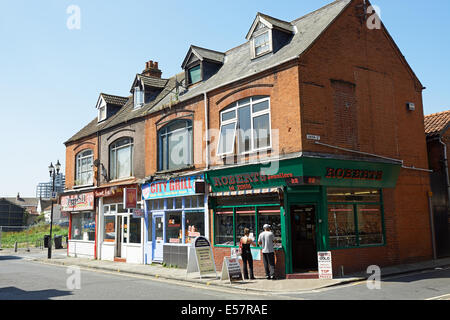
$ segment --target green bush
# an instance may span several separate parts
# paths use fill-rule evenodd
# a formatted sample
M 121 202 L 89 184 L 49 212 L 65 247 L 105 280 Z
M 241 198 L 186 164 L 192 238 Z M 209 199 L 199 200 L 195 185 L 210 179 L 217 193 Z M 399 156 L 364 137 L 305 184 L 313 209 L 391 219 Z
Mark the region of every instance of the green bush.
M 15 242 L 18 242 L 18 247 L 26 247 L 28 242 L 28 247 L 34 247 L 38 240 L 43 240 L 45 235 L 50 235 L 50 224 L 40 224 L 23 231 L 13 232 L 2 232 L 1 244 L 3 248 L 13 248 Z M 52 236 L 59 235 L 64 236 L 68 236 L 68 227 L 62 227 L 58 225 L 53 225 L 52 232 Z

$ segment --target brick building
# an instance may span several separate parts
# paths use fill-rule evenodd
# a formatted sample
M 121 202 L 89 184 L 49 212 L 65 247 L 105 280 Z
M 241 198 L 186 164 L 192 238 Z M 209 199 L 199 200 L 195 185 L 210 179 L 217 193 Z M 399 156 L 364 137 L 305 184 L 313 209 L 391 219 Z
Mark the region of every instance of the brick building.
M 425 130 L 427 145 L 429 164 L 429 168 L 434 171 L 430 174 L 432 197 L 432 201 L 436 248 L 436 255 L 440 257 L 450 256 L 450 224 L 449 195 L 450 189 L 448 171 L 448 165 L 450 142 L 450 133 L 448 129 L 450 122 L 450 111 L 445 111 L 425 116 Z
M 339 0 L 289 23 L 258 12 L 251 25 L 245 43 L 224 53 L 191 45 L 182 64 L 182 73 L 163 79 L 156 62 L 148 61 L 145 71 L 134 79 L 128 100 L 109 117 L 99 97 L 99 117 L 67 143 L 71 172 L 66 172 L 66 185 L 73 181 L 75 159 L 86 143 L 91 144 L 96 181 L 91 183 L 97 203 L 95 249 L 105 251 L 99 247 L 107 234 L 115 245 L 113 257 L 117 257 L 119 240 L 129 242 L 130 232 L 124 229 L 131 214 L 111 214 L 111 202 L 105 206 L 105 194 L 111 195 L 113 187 L 125 187 L 127 183 L 140 184 L 145 214 L 141 221 L 140 243 L 134 246 L 143 250 L 142 263 L 163 262 L 183 266 L 186 262 L 187 251 L 193 238 L 199 235 L 206 235 L 212 242 L 216 264 L 220 269 L 224 257 L 237 247 L 244 227 L 249 227 L 256 238 L 265 222 L 271 224 L 275 232 L 277 269 L 278 276 L 297 277 L 308 271 L 317 271 L 317 251 L 332 251 L 334 273 L 360 271 L 373 264 L 382 266 L 427 259 L 432 256 L 427 194 L 430 190 L 423 118 L 422 93 L 423 87 L 382 23 L 376 28 L 367 24 L 369 16 L 368 0 Z M 111 160 L 115 153 L 114 142 L 127 137 L 126 146 L 132 145 L 125 168 L 133 168 L 116 182 L 111 176 Z M 256 275 L 264 275 L 259 247 L 253 248 Z

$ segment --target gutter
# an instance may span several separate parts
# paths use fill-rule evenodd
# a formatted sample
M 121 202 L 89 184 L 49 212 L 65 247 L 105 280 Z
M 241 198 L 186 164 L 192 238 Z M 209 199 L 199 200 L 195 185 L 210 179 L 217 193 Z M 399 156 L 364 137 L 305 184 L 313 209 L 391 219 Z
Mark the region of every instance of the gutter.
M 364 155 L 371 156 L 379 158 L 396 162 L 402 165 L 400 166 L 405 169 L 422 171 L 431 173 L 434 171 L 432 170 L 421 168 L 417 168 L 413 166 L 412 167 L 406 166 L 404 164 L 404 160 L 396 159 L 383 156 L 375 154 L 349 149 L 330 145 L 316 141 L 315 140 L 315 144 L 321 145 L 323 146 L 348 152 L 351 152 Z M 450 189 L 448 189 L 449 193 L 450 196 Z
M 450 201 L 450 192 L 449 173 L 448 167 L 447 150 L 447 145 L 442 141 L 442 137 L 440 135 L 438 139 L 438 140 L 441 145 L 443 145 L 444 155 L 444 164 L 446 180 L 447 194 L 447 208 L 449 207 Z

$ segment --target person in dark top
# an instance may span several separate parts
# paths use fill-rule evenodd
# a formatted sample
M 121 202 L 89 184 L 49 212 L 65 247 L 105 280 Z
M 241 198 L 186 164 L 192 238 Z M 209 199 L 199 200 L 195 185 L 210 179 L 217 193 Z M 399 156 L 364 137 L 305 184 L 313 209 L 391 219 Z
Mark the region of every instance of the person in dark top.
M 249 279 L 249 274 L 247 268 L 247 264 L 248 262 L 248 267 L 250 274 L 250 279 L 255 279 L 253 271 L 253 260 L 250 247 L 253 242 L 253 239 L 249 236 L 250 232 L 249 228 L 245 228 L 244 231 L 244 235 L 240 240 L 241 257 L 243 262 L 244 279 Z

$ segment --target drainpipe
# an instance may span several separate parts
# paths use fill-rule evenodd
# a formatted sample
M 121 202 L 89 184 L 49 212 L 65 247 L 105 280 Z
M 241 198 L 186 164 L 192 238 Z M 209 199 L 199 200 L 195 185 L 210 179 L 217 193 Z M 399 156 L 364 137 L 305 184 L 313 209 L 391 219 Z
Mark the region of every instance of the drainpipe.
M 430 217 L 431 235 L 432 242 L 433 258 L 435 260 L 437 259 L 436 244 L 435 233 L 434 220 L 434 216 L 432 202 L 432 191 L 428 192 L 428 201 Z
M 207 92 L 206 91 L 202 94 L 204 95 L 204 99 L 205 119 L 205 128 L 206 148 L 206 169 L 208 170 L 210 165 L 209 162 L 209 117 L 209 109 L 207 96 Z
M 446 181 L 447 193 L 447 208 L 449 208 L 450 202 L 450 192 L 449 173 L 448 168 L 447 149 L 447 145 L 442 141 L 442 137 L 440 136 L 438 140 L 443 146 L 444 154 L 444 164 Z

